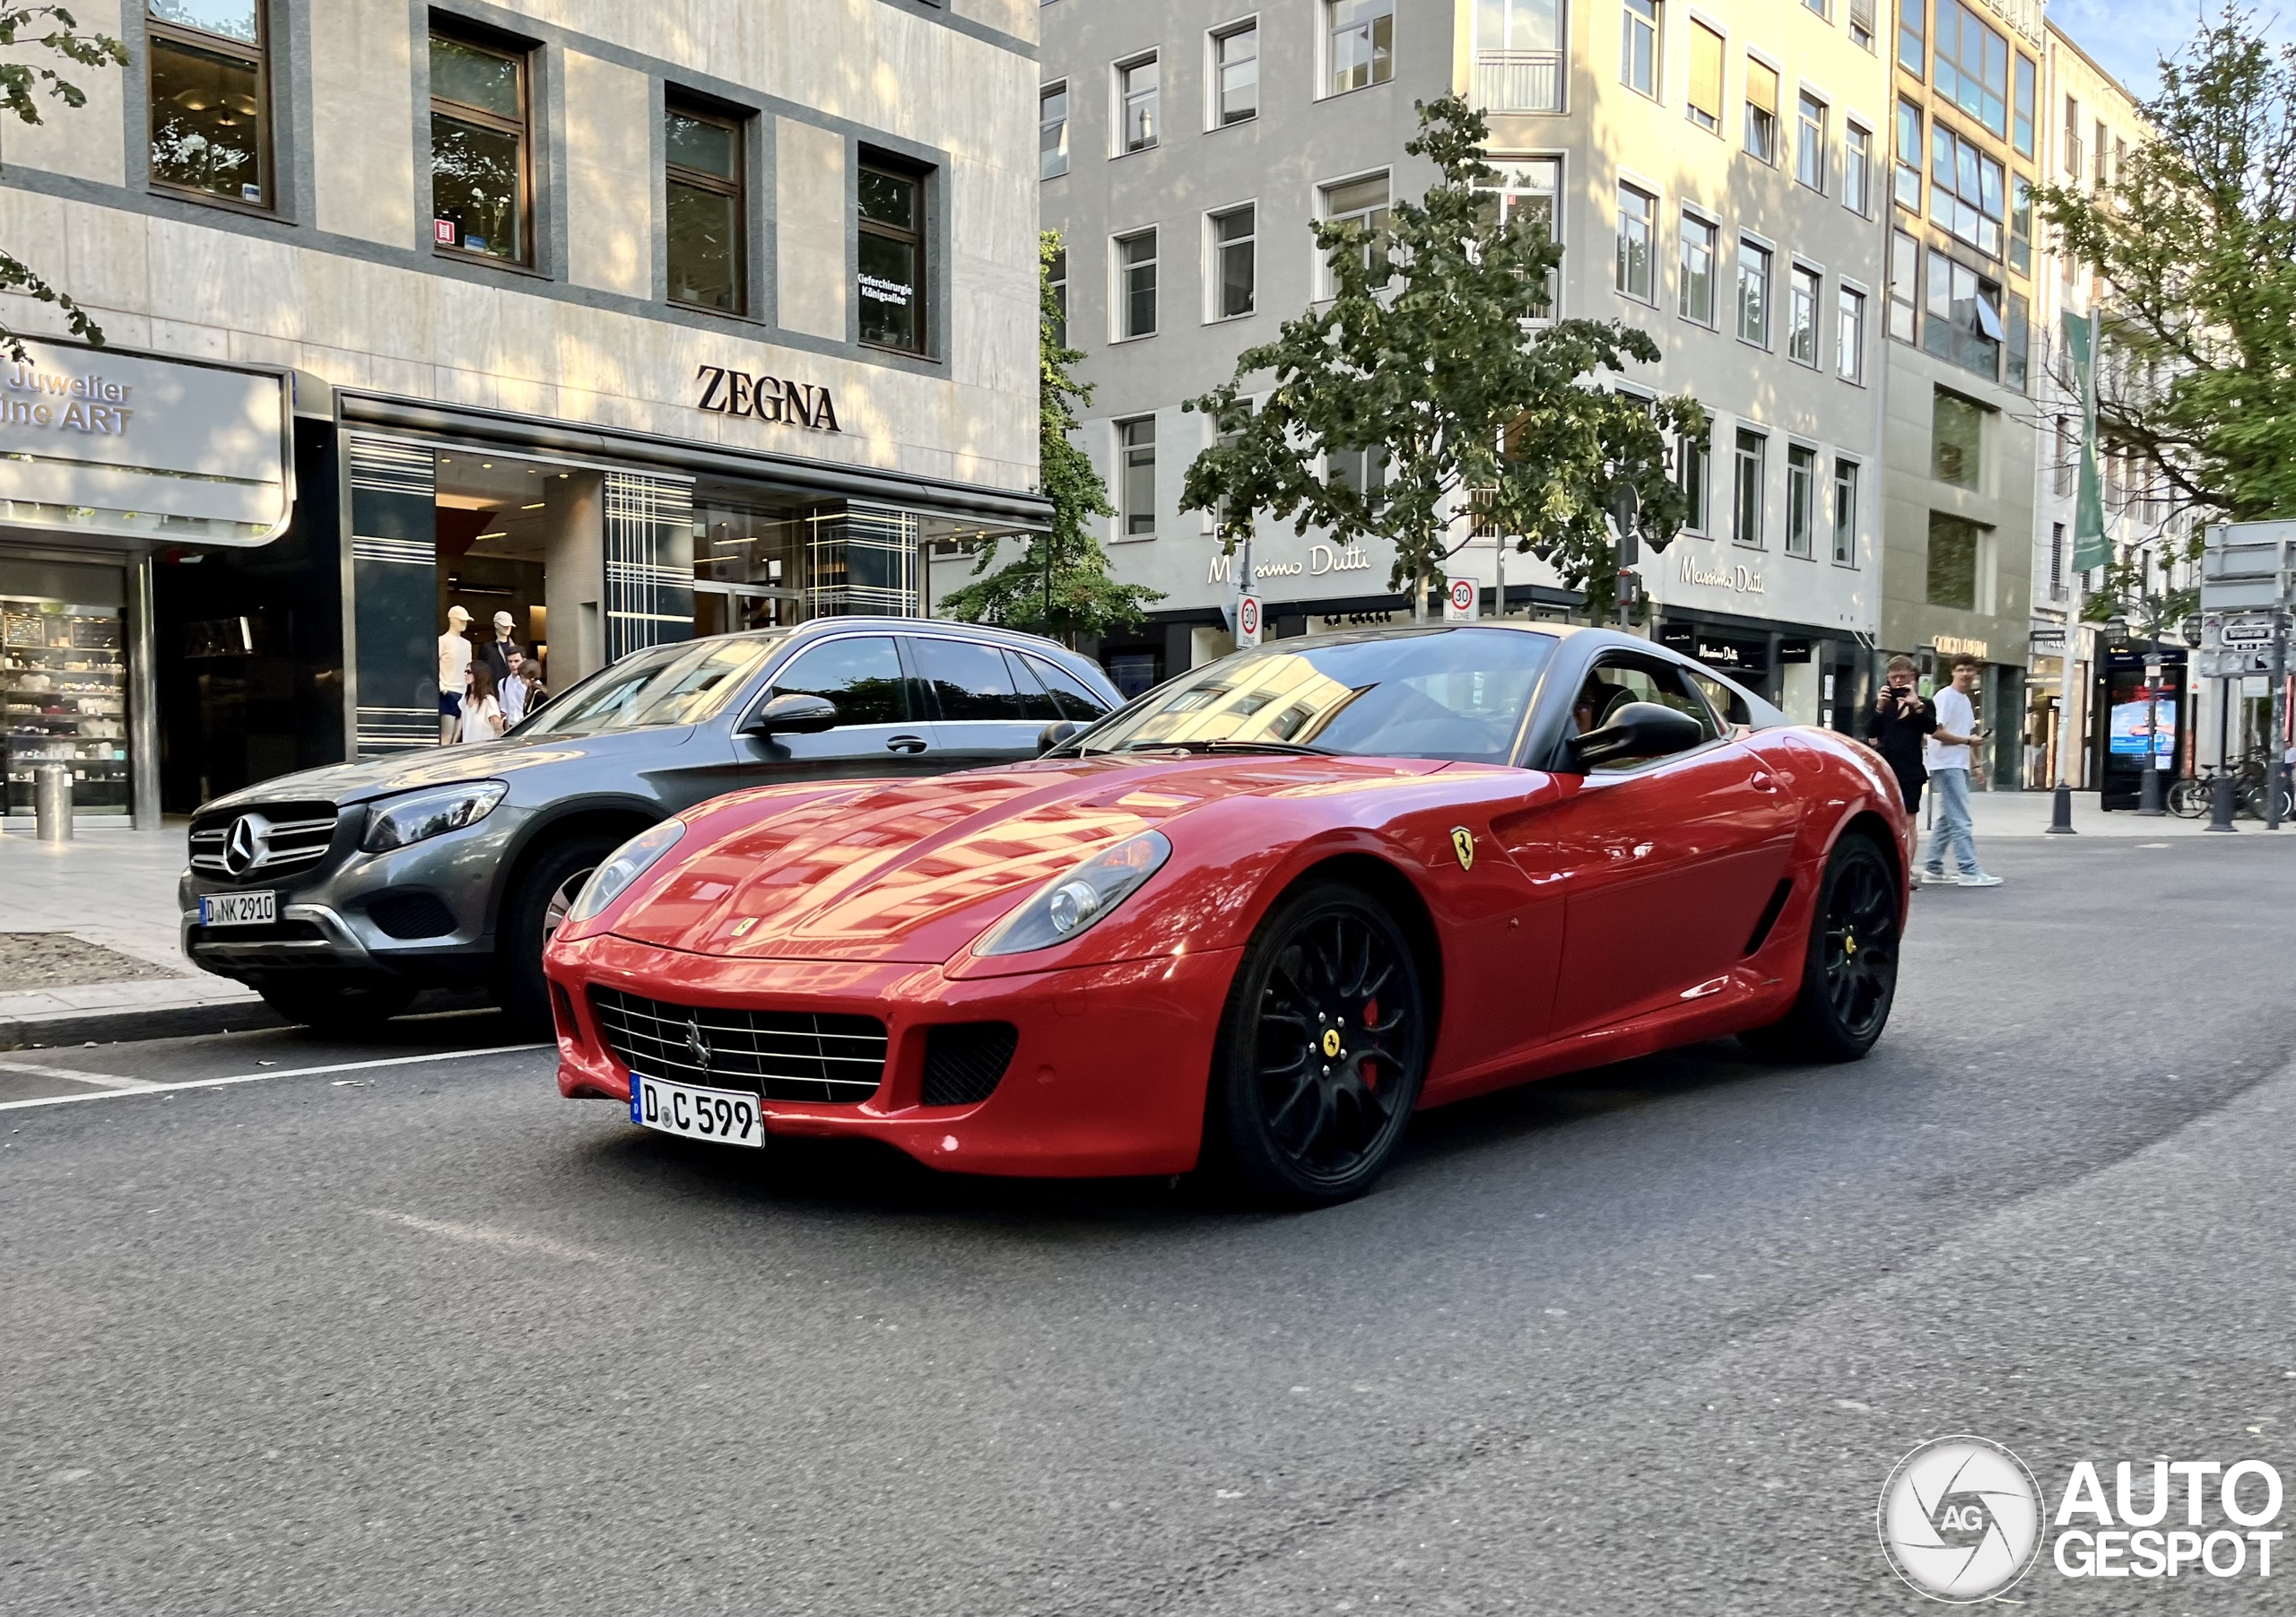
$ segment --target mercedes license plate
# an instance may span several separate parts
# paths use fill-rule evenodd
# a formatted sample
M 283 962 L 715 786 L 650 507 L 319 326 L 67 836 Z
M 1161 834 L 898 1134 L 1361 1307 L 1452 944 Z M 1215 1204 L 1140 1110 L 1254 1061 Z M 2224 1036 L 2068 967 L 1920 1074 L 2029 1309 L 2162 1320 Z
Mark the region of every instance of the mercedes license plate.
M 276 891 L 262 891 L 244 892 L 204 895 L 199 900 L 200 925 L 207 927 L 264 925 L 276 922 Z
M 744 1147 L 762 1148 L 766 1142 L 757 1096 L 753 1093 L 699 1087 L 650 1078 L 632 1073 L 631 1114 L 634 1124 L 675 1135 Z

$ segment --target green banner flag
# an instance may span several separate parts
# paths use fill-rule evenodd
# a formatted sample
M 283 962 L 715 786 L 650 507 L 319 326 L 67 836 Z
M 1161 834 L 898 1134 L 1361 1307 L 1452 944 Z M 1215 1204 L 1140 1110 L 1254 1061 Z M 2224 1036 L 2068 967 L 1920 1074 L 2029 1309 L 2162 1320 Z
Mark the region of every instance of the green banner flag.
M 2111 549 L 2105 534 L 2100 475 L 2096 455 L 2097 415 L 2095 319 L 2067 312 L 2064 316 L 2064 329 L 2080 394 L 2083 420 L 2072 564 L 2077 572 L 2106 565 L 2111 559 Z

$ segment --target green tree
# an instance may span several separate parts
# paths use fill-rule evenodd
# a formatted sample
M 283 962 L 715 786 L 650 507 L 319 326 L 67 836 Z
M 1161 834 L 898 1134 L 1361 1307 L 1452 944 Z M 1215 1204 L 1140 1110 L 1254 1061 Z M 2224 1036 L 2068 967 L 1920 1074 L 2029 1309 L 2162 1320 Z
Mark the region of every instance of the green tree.
M 2104 277 L 2097 404 L 2099 451 L 2119 449 L 2155 474 L 2179 508 L 2239 521 L 2296 514 L 2296 48 L 2268 46 L 2249 14 L 2229 6 L 2177 56 L 2161 62 L 2161 92 L 2143 109 L 2154 132 L 2133 149 L 2108 187 L 2046 187 L 2033 194 L 2039 215 L 2058 232 L 2062 249 Z
M 1418 105 L 1421 130 L 1405 149 L 1432 162 L 1440 176 L 1420 202 L 1398 201 L 1383 230 L 1323 221 L 1312 226 L 1335 293 L 1327 303 L 1284 322 L 1275 341 L 1242 352 L 1233 379 L 1187 405 L 1213 417 L 1217 440 L 1189 466 L 1183 506 L 1213 512 L 1231 552 L 1260 513 L 1326 531 L 1338 545 L 1387 537 L 1396 552 L 1391 588 L 1412 585 L 1416 612 L 1431 580 L 1482 521 L 1548 558 L 1598 616 L 1613 603 L 1619 564 L 1605 512 L 1626 483 L 1639 497 L 1640 532 L 1663 543 L 1681 529 L 1689 507 L 1667 471 L 1670 434 L 1706 432 L 1705 413 L 1688 396 L 1653 401 L 1605 388 L 1599 378 L 1661 358 L 1648 334 L 1615 321 L 1563 320 L 1538 325 L 1562 248 L 1523 210 L 1503 218 L 1481 149 L 1488 135 L 1484 117 L 1456 95 Z M 1385 452 L 1385 489 L 1375 493 L 1324 469 L 1370 451 Z
M 126 65 L 128 57 L 119 40 L 100 33 L 82 33 L 74 14 L 61 6 L 17 4 L 0 0 L 0 50 L 23 44 L 37 45 L 72 64 L 91 68 Z M 0 60 L 0 109 L 30 126 L 43 123 L 38 97 L 42 91 L 71 109 L 85 105 L 85 91 L 53 67 L 21 59 Z M 104 342 L 102 332 L 73 300 L 4 248 L 0 248 L 0 291 L 14 291 L 58 306 L 74 333 L 99 348 Z M 0 347 L 20 364 L 29 357 L 17 333 L 0 321 Z
M 976 579 L 943 599 L 939 613 L 952 619 L 988 622 L 1065 639 L 1072 646 L 1079 634 L 1100 634 L 1139 621 L 1162 593 L 1111 578 L 1106 554 L 1090 529 L 1092 518 L 1114 515 L 1102 480 L 1084 451 L 1070 438 L 1078 424 L 1076 409 L 1090 403 L 1092 388 L 1074 379 L 1072 368 L 1085 357 L 1062 342 L 1063 316 L 1049 274 L 1054 259 L 1063 251 L 1059 233 L 1048 231 L 1039 237 L 1040 346 L 1040 487 L 1053 508 L 1050 530 L 1025 539 L 1022 554 L 990 574 L 1004 540 L 987 540 L 972 570 Z

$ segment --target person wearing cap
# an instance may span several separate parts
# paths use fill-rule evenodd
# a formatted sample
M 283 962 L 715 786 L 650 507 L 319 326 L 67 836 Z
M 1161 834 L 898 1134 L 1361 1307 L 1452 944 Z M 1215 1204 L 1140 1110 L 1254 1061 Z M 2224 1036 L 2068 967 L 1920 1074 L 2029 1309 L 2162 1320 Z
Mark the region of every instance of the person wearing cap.
M 438 639 L 438 684 L 441 744 L 452 744 L 460 739 L 462 702 L 474 649 L 465 633 L 472 614 L 457 603 L 447 610 L 448 629 Z
M 495 637 L 483 647 L 482 654 L 494 675 L 498 686 L 510 676 L 509 656 L 517 645 L 514 639 L 515 622 L 511 613 L 505 610 L 496 612 L 491 620 Z

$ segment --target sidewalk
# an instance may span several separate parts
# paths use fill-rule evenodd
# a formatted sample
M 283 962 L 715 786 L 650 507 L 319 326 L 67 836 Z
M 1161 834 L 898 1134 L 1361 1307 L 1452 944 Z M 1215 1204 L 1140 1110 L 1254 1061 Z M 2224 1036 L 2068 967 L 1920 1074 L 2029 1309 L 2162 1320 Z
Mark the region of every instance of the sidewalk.
M 2170 815 L 2148 820 L 2131 811 L 2101 812 L 2096 792 L 2073 793 L 2073 824 L 2077 837 L 2128 838 L 2151 841 L 2193 836 L 2231 843 L 2236 836 L 2207 831 L 2207 818 L 2187 820 Z M 1973 830 L 1981 848 L 1987 839 L 2047 836 L 2053 812 L 2053 793 L 2046 791 L 2006 792 L 1972 792 L 1970 796 Z M 2262 821 L 2236 819 L 2237 837 L 2256 837 L 2296 844 L 2296 824 L 2284 822 L 2280 831 L 2267 832 Z M 1925 838 L 1929 831 L 1929 804 L 1926 795 L 1917 822 Z
M 40 843 L 26 829 L 0 831 L 0 890 L 10 900 L 0 927 L 0 1049 L 214 1031 L 229 1027 L 274 1025 L 278 1021 L 251 991 L 234 982 L 194 969 L 179 952 L 175 888 L 185 862 L 185 825 L 175 821 L 154 833 L 93 825 L 83 820 L 76 840 L 64 844 Z

